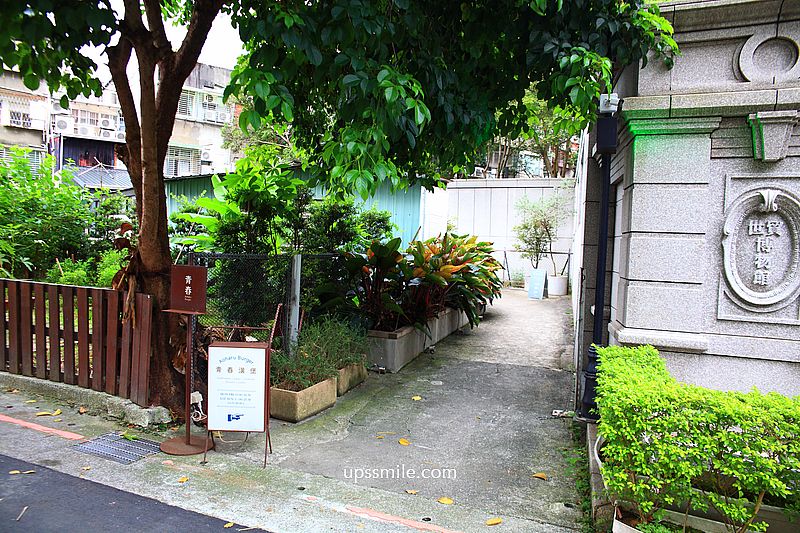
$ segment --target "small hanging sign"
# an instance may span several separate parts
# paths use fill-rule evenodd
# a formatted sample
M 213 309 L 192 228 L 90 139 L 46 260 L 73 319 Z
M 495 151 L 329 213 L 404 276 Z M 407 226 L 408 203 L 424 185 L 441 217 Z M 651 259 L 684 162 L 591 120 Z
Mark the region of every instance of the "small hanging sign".
M 177 312 L 186 312 L 194 314 L 202 314 L 206 313 L 207 268 L 199 266 L 173 265 L 171 272 L 170 310 Z

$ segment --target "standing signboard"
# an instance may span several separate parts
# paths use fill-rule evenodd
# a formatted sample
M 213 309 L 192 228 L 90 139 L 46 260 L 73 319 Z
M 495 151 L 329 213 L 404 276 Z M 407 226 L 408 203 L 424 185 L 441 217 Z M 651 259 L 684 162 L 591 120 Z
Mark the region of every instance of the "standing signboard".
M 530 274 L 528 295 L 529 299 L 538 299 L 540 300 L 547 296 L 547 271 L 544 269 L 533 269 Z
M 170 311 L 175 312 L 189 312 L 197 314 L 202 314 L 206 313 L 207 268 L 201 266 L 179 265 L 172 265 L 171 276 Z
M 241 342 L 217 342 L 210 345 L 208 351 L 208 431 L 251 432 L 266 432 L 265 453 L 265 464 L 268 449 L 271 445 L 269 429 L 270 351 L 268 343 Z

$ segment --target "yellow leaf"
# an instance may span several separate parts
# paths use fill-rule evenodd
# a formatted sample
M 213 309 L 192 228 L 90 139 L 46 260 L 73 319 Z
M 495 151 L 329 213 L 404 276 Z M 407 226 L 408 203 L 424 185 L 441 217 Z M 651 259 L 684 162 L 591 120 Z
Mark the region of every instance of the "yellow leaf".
M 51 416 L 54 414 L 48 411 L 42 411 L 35 414 L 37 415 L 34 415 L 38 417 L 41 416 Z
M 179 483 L 184 483 L 189 480 L 189 478 L 185 476 L 181 477 L 178 480 Z
M 491 526 L 498 525 L 502 523 L 502 519 L 497 517 L 493 518 L 489 518 L 485 523 L 487 526 Z
M 418 493 L 418 490 L 410 489 L 408 489 L 404 491 L 408 494 L 414 495 Z
M 446 505 L 451 505 L 455 502 L 450 498 L 448 497 L 440 497 L 437 501 L 438 503 Z
M 227 529 L 233 527 L 234 523 L 233 522 L 229 522 L 225 524 L 222 527 Z
M 417 395 L 418 396 L 413 396 L 411 399 L 414 401 L 418 401 L 422 400 L 422 397 Z
M 540 472 L 533 474 L 532 477 L 546 481 L 548 480 L 548 477 L 546 473 L 542 472 Z
M 398 443 L 403 446 L 408 446 L 410 445 L 410 441 L 404 438 L 402 438 L 398 440 Z
M 62 420 L 61 418 L 58 418 L 54 419 L 54 422 L 61 422 Z
M 35 470 L 26 470 L 28 471 L 23 471 L 22 474 L 31 474 L 35 473 Z
M 56 409 L 52 414 L 52 416 L 57 416 L 63 413 L 61 409 Z
M 378 435 L 377 434 L 376 439 L 383 439 L 386 438 L 382 435 Z
M 87 410 L 86 409 L 85 407 L 81 406 L 79 409 L 79 413 L 81 414 L 85 414 Z
M 24 403 L 35 403 L 38 401 L 34 399 L 30 399 L 32 400 L 28 400 Z
M 82 467 L 82 470 L 86 471 L 91 470 L 91 466 L 84 466 L 86 467 Z
M 21 471 L 17 470 L 11 470 L 10 472 L 9 470 L 9 475 L 12 475 L 21 474 Z

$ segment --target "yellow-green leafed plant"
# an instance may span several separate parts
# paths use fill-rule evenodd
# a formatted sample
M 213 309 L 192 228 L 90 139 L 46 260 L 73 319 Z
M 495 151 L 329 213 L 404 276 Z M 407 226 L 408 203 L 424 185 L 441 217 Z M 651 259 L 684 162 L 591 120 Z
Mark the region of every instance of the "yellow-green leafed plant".
M 615 347 L 598 348 L 599 359 L 597 401 L 600 416 L 599 433 L 606 439 L 602 450 L 604 478 L 612 499 L 632 504 L 642 523 L 651 522 L 665 506 L 697 510 L 716 509 L 731 532 L 766 531 L 767 524 L 758 518 L 758 511 L 765 503 L 779 506 L 796 519 L 800 508 L 800 398 L 791 399 L 775 393 L 762 394 L 756 390 L 747 393 L 718 391 L 679 383 L 670 376 L 664 361 L 653 346 Z
M 481 307 L 500 296 L 502 284 L 496 273 L 502 268 L 492 255 L 492 243 L 479 241 L 476 236 L 461 236 L 447 233 L 424 241 L 413 241 L 407 251 L 413 278 L 409 285 L 409 304 L 412 309 L 426 309 L 426 319 L 434 316 L 446 307 L 452 307 L 463 311 L 472 326 L 478 324 Z

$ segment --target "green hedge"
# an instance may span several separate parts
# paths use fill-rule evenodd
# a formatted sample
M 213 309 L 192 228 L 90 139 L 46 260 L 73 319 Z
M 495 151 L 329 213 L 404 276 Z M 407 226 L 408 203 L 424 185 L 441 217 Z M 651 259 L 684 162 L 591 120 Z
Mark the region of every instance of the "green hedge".
M 717 391 L 679 383 L 671 377 L 656 349 L 650 346 L 614 347 L 598 348 L 597 402 L 600 416 L 598 431 L 606 439 L 602 452 L 604 477 L 611 496 L 619 501 L 633 502 L 643 521 L 650 521 L 658 510 L 666 505 L 689 506 L 695 510 L 717 509 L 733 531 L 766 530 L 766 525 L 753 517 L 764 502 L 782 506 L 795 517 L 800 509 L 800 397 L 791 399 L 775 393 L 762 394 L 755 389 L 749 393 Z

